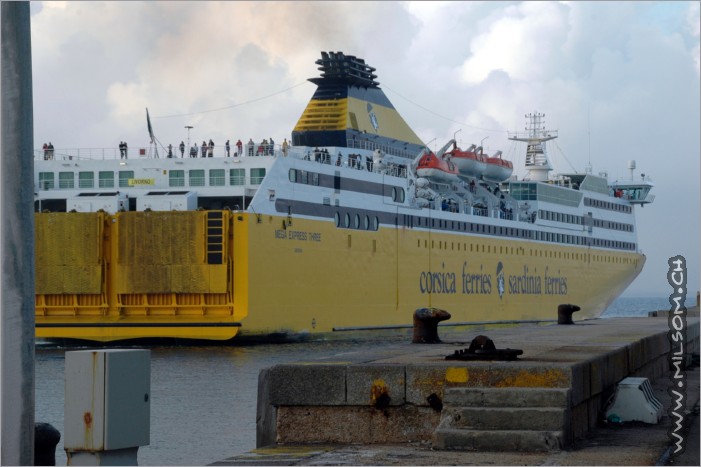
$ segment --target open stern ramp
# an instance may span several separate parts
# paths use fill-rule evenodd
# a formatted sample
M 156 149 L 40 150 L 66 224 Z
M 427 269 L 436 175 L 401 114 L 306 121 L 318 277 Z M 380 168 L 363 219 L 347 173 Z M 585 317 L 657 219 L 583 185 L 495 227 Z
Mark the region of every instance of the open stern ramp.
M 233 286 L 233 236 L 230 211 L 182 211 L 162 212 L 147 211 L 143 212 L 123 212 L 112 215 L 104 213 L 36 213 L 36 336 L 43 338 L 69 338 L 104 341 L 146 337 L 171 337 L 224 340 L 235 336 L 245 312 L 235 312 Z

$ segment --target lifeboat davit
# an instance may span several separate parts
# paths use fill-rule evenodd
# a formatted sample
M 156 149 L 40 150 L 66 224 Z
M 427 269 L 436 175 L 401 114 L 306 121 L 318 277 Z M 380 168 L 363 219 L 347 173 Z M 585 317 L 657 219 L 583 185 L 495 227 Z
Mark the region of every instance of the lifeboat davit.
M 455 145 L 451 151 L 447 152 L 459 170 L 460 174 L 475 177 L 481 176 L 487 168 L 486 158 L 481 153 L 476 150 L 476 145 L 472 144 L 467 150 L 463 150 Z
M 507 180 L 512 175 L 513 169 L 513 165 L 511 161 L 502 159 L 502 152 L 498 151 L 493 157 L 486 157 L 486 167 L 483 174 L 483 178 L 490 181 L 501 182 Z
M 447 183 L 459 180 L 459 171 L 455 164 L 451 161 L 449 157 L 440 158 L 431 152 L 422 155 L 418 162 L 416 172 L 418 176 L 437 182 Z

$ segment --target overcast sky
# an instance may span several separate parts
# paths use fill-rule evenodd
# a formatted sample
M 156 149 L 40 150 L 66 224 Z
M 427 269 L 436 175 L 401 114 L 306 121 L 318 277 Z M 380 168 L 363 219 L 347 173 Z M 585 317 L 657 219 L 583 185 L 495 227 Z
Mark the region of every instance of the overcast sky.
M 689 294 L 699 290 L 700 139 L 699 2 L 194 2 L 31 2 L 35 149 L 50 140 L 56 148 L 114 147 L 124 139 L 131 148 L 148 147 L 145 108 L 149 108 L 154 132 L 164 145 L 187 141 L 186 125 L 192 125 L 191 142 L 213 139 L 217 145 L 238 139 L 287 138 L 316 87 L 305 80 L 319 75 L 315 64 L 322 51 L 339 51 L 360 57 L 377 69 L 378 81 L 391 101 L 422 140 L 440 146 L 459 130 L 458 139 L 463 145 L 483 141 L 490 153 L 502 149 L 522 176 L 525 146 L 507 140 L 507 131 L 523 130 L 525 112 L 545 112 L 547 128 L 559 130 L 560 137 L 547 147 L 557 172 L 583 171 L 590 160 L 595 173 L 606 171 L 612 179 L 628 177 L 627 160 L 636 159 L 639 173 L 651 176 L 656 184 L 656 202 L 636 211 L 640 246 L 648 258 L 644 271 L 626 292 L 627 296 L 666 296 L 672 291 L 666 280 L 668 257 L 685 254 L 689 267 Z

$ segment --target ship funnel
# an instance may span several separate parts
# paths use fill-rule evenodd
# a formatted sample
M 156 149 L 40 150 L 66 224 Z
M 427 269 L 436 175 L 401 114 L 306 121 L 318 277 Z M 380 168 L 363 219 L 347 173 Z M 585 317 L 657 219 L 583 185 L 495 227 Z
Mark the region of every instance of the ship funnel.
M 293 146 L 328 147 L 345 147 L 355 149 L 373 150 L 378 149 L 387 154 L 412 159 L 422 148 L 424 144 L 401 116 L 380 87 L 374 68 L 365 63 L 364 59 L 341 52 L 321 52 L 321 59 L 315 61 L 322 76 L 308 79 L 318 87 L 292 132 L 292 142 Z
M 636 168 L 636 161 L 634 160 L 629 160 L 628 163 L 628 168 L 630 171 L 630 177 L 632 181 L 634 178 L 634 171 Z

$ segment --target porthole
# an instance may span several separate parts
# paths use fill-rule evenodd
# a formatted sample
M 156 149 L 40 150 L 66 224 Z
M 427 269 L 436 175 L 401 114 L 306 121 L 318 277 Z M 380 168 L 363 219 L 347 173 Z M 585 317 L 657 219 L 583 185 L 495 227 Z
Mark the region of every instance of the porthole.
M 356 214 L 354 220 L 354 227 L 355 229 L 359 229 L 360 227 L 360 215 L 358 214 Z
M 334 217 L 335 219 L 335 223 L 336 227 L 340 227 L 340 216 L 338 212 L 336 212 Z
M 344 226 L 347 228 L 351 227 L 350 226 L 350 214 L 348 213 L 345 214 L 344 222 Z
M 366 215 L 365 218 L 364 222 L 364 226 L 365 230 L 369 230 L 370 228 L 370 219 L 368 215 Z
M 373 222 L 373 230 L 377 231 L 379 228 L 379 218 L 376 216 L 375 215 Z

